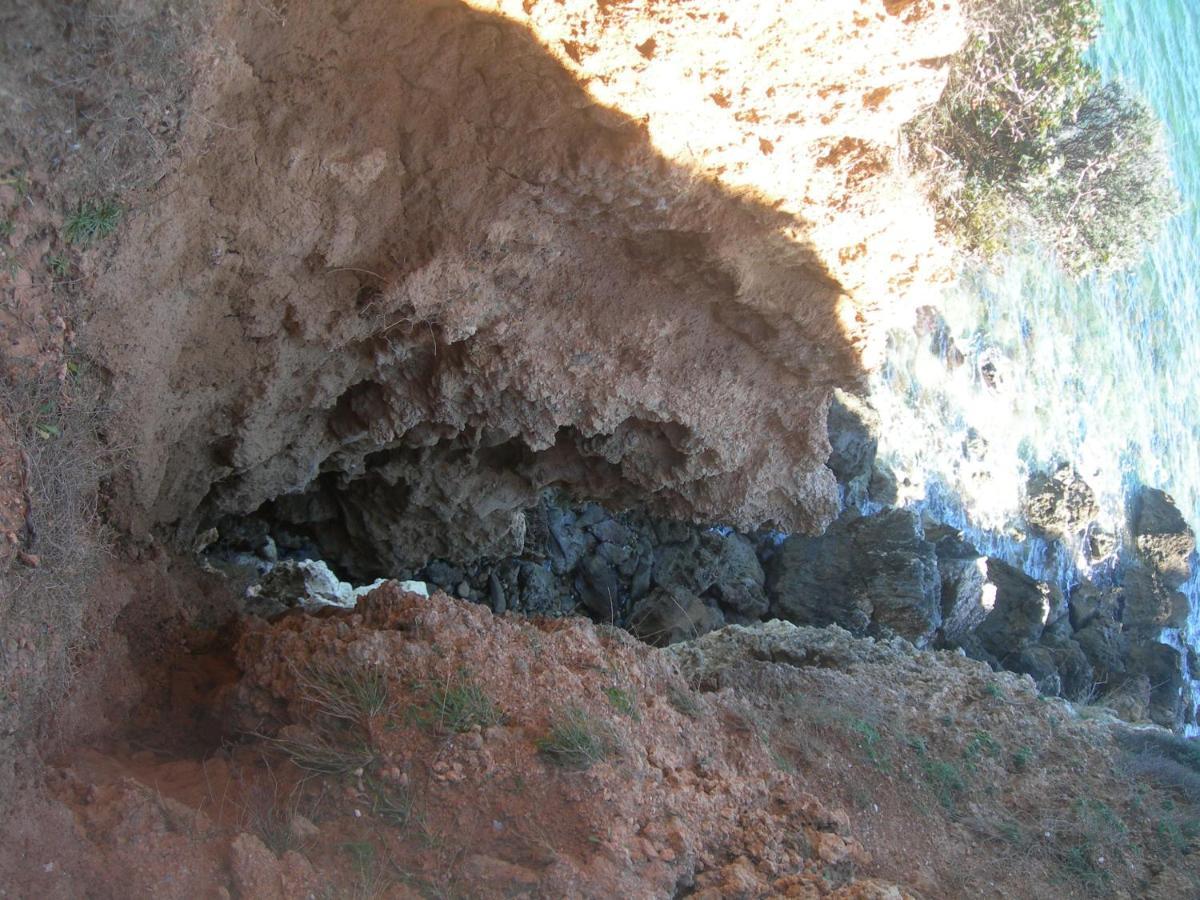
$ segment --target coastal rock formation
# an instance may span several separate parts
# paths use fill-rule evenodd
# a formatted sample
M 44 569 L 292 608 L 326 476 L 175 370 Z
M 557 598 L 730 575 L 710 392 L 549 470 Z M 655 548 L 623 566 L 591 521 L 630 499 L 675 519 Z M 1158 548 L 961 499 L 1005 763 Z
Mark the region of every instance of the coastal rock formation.
M 1177 588 L 1190 576 L 1192 555 L 1196 547 L 1194 532 L 1186 523 L 1171 497 L 1159 489 L 1142 486 L 1133 497 L 1130 504 L 1130 526 L 1139 558 L 1159 575 L 1168 588 Z
M 926 645 L 941 624 L 940 582 L 934 545 L 925 539 L 918 515 L 914 511 L 897 509 L 866 517 L 843 516 L 821 538 L 789 537 L 767 564 L 767 590 L 773 615 L 800 624 L 822 625 L 837 624 L 855 633 L 905 637 L 918 646 Z
M 644 499 L 658 514 L 820 532 L 838 512 L 824 413 L 832 388 L 853 385 L 873 362 L 883 327 L 906 311 L 902 293 L 941 274 L 946 259 L 921 193 L 896 163 L 898 126 L 936 99 L 945 81 L 944 59 L 964 37 L 957 2 L 781 5 L 778 1 L 652 4 L 372 0 L 310 4 L 231 4 L 211 26 L 175 167 L 125 224 L 121 251 L 96 286 L 90 344 L 123 401 L 116 429 L 135 451 L 117 498 L 121 520 L 139 534 L 158 530 L 188 545 L 199 527 L 258 510 L 323 534 L 330 562 L 384 574 L 437 557 L 461 559 L 520 552 L 520 513 L 549 484 L 620 505 Z
M 1023 507 L 1026 522 L 1034 533 L 1042 536 L 1059 537 L 1082 534 L 1099 513 L 1099 507 L 1092 489 L 1069 464 L 1063 464 L 1051 473 L 1036 473 L 1030 478 L 1026 488 L 1026 497 Z

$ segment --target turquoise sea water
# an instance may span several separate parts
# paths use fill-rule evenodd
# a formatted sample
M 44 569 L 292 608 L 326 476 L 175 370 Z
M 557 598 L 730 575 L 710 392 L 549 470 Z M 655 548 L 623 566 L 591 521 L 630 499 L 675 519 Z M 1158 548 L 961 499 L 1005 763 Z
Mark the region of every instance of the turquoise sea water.
M 1147 99 L 1163 119 L 1184 210 L 1171 221 L 1139 267 L 1111 277 L 1074 283 L 1062 277 L 1050 260 L 1012 259 L 997 272 L 974 273 L 940 300 L 954 342 L 967 363 L 952 369 L 917 334 L 894 334 L 890 363 L 875 381 L 887 415 L 900 428 L 888 449 L 915 481 L 930 473 L 956 493 L 977 524 L 1003 528 L 1016 510 L 1026 473 L 1057 460 L 1072 460 L 1101 493 L 1108 516 L 1119 519 L 1125 489 L 1134 478 L 1170 491 L 1191 521 L 1200 521 L 1200 4 L 1193 0 L 1106 0 L 1106 27 L 1092 54 L 1107 75 L 1123 79 Z M 998 375 L 989 382 L 979 375 L 988 364 Z
M 872 389 L 884 421 L 882 453 L 907 480 L 910 499 L 959 524 L 968 524 L 984 549 L 1020 564 L 1037 576 L 1057 578 L 1067 586 L 1081 575 L 1071 558 L 1048 559 L 1042 543 L 1015 541 L 1021 492 L 1030 470 L 1070 460 L 1100 495 L 1105 523 L 1119 533 L 1127 490 L 1138 481 L 1168 490 L 1194 527 L 1200 523 L 1200 0 L 1104 0 L 1105 30 L 1091 53 L 1105 75 L 1121 79 L 1146 99 L 1162 118 L 1183 206 L 1138 267 L 1115 276 L 1072 284 L 1046 259 L 1013 259 L 994 272 L 972 274 L 938 300 L 963 364 L 948 367 L 943 354 L 932 352 L 929 338 L 905 331 L 893 334 L 888 365 L 875 377 Z M 1188 639 L 1200 638 L 1200 600 L 1195 579 L 1190 586 L 1195 621 Z

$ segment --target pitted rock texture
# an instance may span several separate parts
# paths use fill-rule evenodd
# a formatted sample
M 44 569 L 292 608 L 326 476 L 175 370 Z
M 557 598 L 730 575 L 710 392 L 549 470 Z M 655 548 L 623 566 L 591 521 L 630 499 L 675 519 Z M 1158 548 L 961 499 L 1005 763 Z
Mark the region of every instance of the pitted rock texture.
M 513 515 L 549 483 L 617 503 L 644 498 L 660 513 L 817 532 L 838 512 L 824 417 L 831 389 L 855 384 L 871 361 L 880 327 L 907 307 L 898 294 L 942 273 L 945 260 L 921 195 L 895 163 L 898 126 L 937 98 L 945 79 L 942 61 L 963 39 L 957 3 L 810 3 L 498 3 L 416 0 L 287 5 L 230 1 L 201 50 L 177 168 L 138 204 L 115 262 L 97 285 L 92 344 L 124 402 L 119 429 L 135 450 L 122 517 L 136 531 L 167 530 L 183 541 L 223 513 L 243 514 L 282 494 L 291 514 L 372 545 L 391 564 L 518 551 L 522 536 Z

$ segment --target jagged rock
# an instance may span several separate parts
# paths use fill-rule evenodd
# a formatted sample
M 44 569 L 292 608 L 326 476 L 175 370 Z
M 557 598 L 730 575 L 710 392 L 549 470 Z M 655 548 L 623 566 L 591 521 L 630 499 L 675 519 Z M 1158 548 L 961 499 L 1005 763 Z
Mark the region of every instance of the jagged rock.
M 556 614 L 562 611 L 562 600 L 569 593 L 550 570 L 534 563 L 522 562 L 519 567 L 520 599 L 521 609 L 530 614 Z
M 1098 682 L 1109 683 L 1126 672 L 1129 643 L 1127 636 L 1123 633 L 1119 624 L 1106 618 L 1097 618 L 1075 633 L 1074 638 L 1095 670 L 1095 677 Z
M 697 596 L 678 586 L 657 589 L 635 604 L 628 621 L 628 630 L 638 638 L 655 646 L 665 646 L 692 639 L 721 627 L 725 621 L 719 609 L 706 604 Z
M 1034 473 L 1027 482 L 1024 515 L 1031 531 L 1044 537 L 1061 537 L 1083 533 L 1100 512 L 1094 492 L 1069 464 L 1063 464 L 1052 473 Z
M 831 453 L 827 464 L 843 488 L 845 506 L 860 507 L 867 498 L 873 472 L 878 441 L 879 415 L 865 398 L 838 389 L 834 393 L 827 417 Z
M 872 608 L 869 599 L 855 590 L 857 574 L 853 567 L 852 548 L 841 519 L 820 538 L 810 538 L 793 535 L 786 540 L 767 564 L 767 588 L 771 615 L 799 624 L 822 626 L 837 624 L 856 634 L 864 634 L 870 623 Z
M 890 466 L 877 461 L 873 469 L 869 483 L 869 499 L 884 506 L 891 506 L 897 502 L 899 495 L 897 478 Z
M 656 549 L 652 578 L 652 583 L 659 588 L 681 587 L 698 595 L 707 591 L 716 581 L 719 575 L 720 557 L 717 546 L 711 541 L 702 539 L 701 535 L 691 531 L 683 542 L 667 544 Z
M 1014 567 L 995 559 L 987 559 L 987 591 L 995 593 L 991 610 L 976 630 L 975 634 L 986 649 L 1008 667 L 1007 661 L 1038 641 L 1053 611 L 1057 612 L 1061 604 L 1061 593 L 1056 598 L 1053 586 L 1035 580 Z
M 1113 711 L 1116 716 L 1130 723 L 1140 723 L 1149 721 L 1152 687 L 1149 679 L 1143 674 L 1122 681 L 1115 689 L 1104 695 L 1102 704 Z
M 1117 552 L 1117 539 L 1114 534 L 1095 523 L 1089 526 L 1084 543 L 1084 553 L 1089 564 L 1093 566 L 1097 565 L 1112 557 Z
M 984 620 L 989 611 L 983 604 L 983 589 L 986 578 L 986 559 L 971 545 L 955 535 L 942 538 L 935 544 L 941 591 L 940 598 L 942 617 L 941 633 L 943 641 L 949 645 L 957 645 Z
M 1167 588 L 1177 588 L 1190 576 L 1190 558 L 1195 549 L 1195 537 L 1169 495 L 1155 488 L 1142 487 L 1131 501 L 1130 526 L 1139 558 L 1148 566 L 1158 572 Z
M 769 601 L 764 590 L 765 573 L 756 555 L 753 544 L 742 535 L 731 533 L 722 537 L 719 546 L 718 578 L 708 591 L 728 617 L 743 622 L 760 619 L 769 609 Z
M 1126 626 L 1145 629 L 1166 628 L 1182 628 L 1187 622 L 1190 611 L 1189 599 L 1181 592 L 1170 589 L 1162 575 L 1137 564 L 1126 571 L 1123 580 L 1124 609 L 1123 622 Z
M 575 592 L 586 609 L 600 621 L 609 622 L 620 621 L 624 613 L 626 596 L 616 569 L 598 555 L 590 555 L 584 557 L 576 570 L 574 581 Z
M 1068 600 L 1069 615 L 1072 628 L 1076 631 L 1087 626 L 1099 616 L 1110 622 L 1121 622 L 1124 599 L 1121 588 L 1100 589 L 1085 579 L 1073 589 Z
M 838 624 L 860 634 L 870 631 L 885 636 L 896 634 L 921 645 L 928 641 L 941 623 L 940 584 L 933 545 L 925 540 L 918 517 L 910 510 L 891 510 L 869 517 L 843 516 L 822 538 L 789 537 L 768 564 L 767 590 L 772 614 L 800 624 L 826 625 Z
M 269 617 L 296 606 L 312 611 L 328 606 L 353 609 L 360 598 L 383 584 L 383 579 L 370 584 L 357 587 L 341 581 L 334 575 L 325 562 L 317 560 L 284 560 L 276 565 L 256 584 L 247 589 L 246 595 L 248 608 L 260 616 Z M 424 582 L 406 581 L 400 583 L 400 589 L 428 596 L 428 592 Z
M 1131 674 L 1146 676 L 1151 686 L 1148 716 L 1150 720 L 1165 728 L 1177 731 L 1183 725 L 1185 713 L 1183 655 L 1176 648 L 1157 642 L 1135 643 L 1130 649 L 1128 668 Z
M 1004 657 L 1004 667 L 1012 671 L 1029 675 L 1034 681 L 1039 692 L 1047 695 L 1056 696 L 1062 694 L 1062 683 L 1054 655 L 1048 648 L 1040 645 L 1017 647 Z
M 1059 694 L 1069 700 L 1077 702 L 1087 700 L 1092 693 L 1096 684 L 1094 669 L 1082 647 L 1075 639 L 1056 639 L 1044 637 L 1041 646 L 1049 652 L 1060 683 Z

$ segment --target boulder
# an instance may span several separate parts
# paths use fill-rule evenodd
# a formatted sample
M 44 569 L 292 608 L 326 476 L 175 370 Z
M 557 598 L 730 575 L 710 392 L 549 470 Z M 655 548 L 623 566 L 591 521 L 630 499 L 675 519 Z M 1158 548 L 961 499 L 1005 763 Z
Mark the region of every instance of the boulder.
M 696 595 L 680 587 L 658 588 L 635 604 L 628 620 L 627 627 L 632 634 L 647 643 L 661 647 L 698 637 L 723 626 L 725 621 L 720 610 L 707 604 Z
M 1034 473 L 1027 483 L 1025 501 L 1023 505 L 1025 517 L 1031 531 L 1040 536 L 1053 538 L 1082 534 L 1100 512 L 1094 492 L 1069 464 L 1063 464 L 1051 473 Z
M 1185 682 L 1183 655 L 1177 648 L 1161 643 L 1148 641 L 1144 643 L 1134 643 L 1129 652 L 1129 672 L 1135 675 L 1144 675 L 1149 681 L 1151 688 L 1148 715 L 1151 721 L 1167 729 L 1177 731 L 1183 726 L 1185 710 L 1184 686 Z
M 733 533 L 724 536 L 712 535 L 720 538 L 718 546 L 718 578 L 707 593 L 715 600 L 729 619 L 743 623 L 760 619 L 766 614 L 769 604 L 764 588 L 765 574 L 755 552 L 753 544 L 746 537 Z
M 1195 535 L 1186 523 L 1171 497 L 1163 491 L 1143 486 L 1134 496 L 1130 505 L 1130 528 L 1139 558 L 1149 567 L 1157 571 L 1166 586 L 1173 589 L 1179 587 L 1190 575 L 1191 556 L 1195 550 Z
M 1096 681 L 1103 683 L 1112 683 L 1126 672 L 1129 649 L 1129 641 L 1118 623 L 1106 617 L 1097 617 L 1075 633 L 1074 639 L 1093 668 Z
M 1126 626 L 1140 629 L 1181 628 L 1186 625 L 1190 611 L 1190 603 L 1184 594 L 1169 587 L 1161 575 L 1140 565 L 1135 565 L 1126 571 L 1123 581 L 1124 605 L 1123 622 Z
M 1062 604 L 1051 585 L 1035 580 L 1019 570 L 1001 561 L 989 558 L 987 562 L 987 583 L 985 587 L 985 603 L 989 594 L 993 597 L 992 607 L 975 633 L 985 649 L 1010 669 L 1007 660 L 1016 657 L 1022 650 L 1038 642 L 1051 615 Z
M 624 611 L 626 593 L 622 588 L 621 581 L 613 565 L 597 554 L 584 556 L 575 571 L 574 586 L 576 595 L 588 612 L 602 622 L 615 622 L 620 620 Z
M 940 583 L 934 546 L 925 539 L 918 516 L 910 510 L 889 510 L 868 518 L 846 514 L 820 538 L 790 537 L 768 563 L 767 588 L 772 614 L 799 624 L 821 625 L 838 624 L 852 632 L 904 637 L 919 646 L 927 644 L 941 623 Z
M 1081 645 L 1074 639 L 1057 639 L 1044 636 L 1041 646 L 1049 652 L 1060 682 L 1060 695 L 1074 702 L 1081 702 L 1090 698 L 1095 688 L 1096 683 L 1094 669 Z
M 941 634 L 943 643 L 953 646 L 960 644 L 962 639 L 979 625 L 990 611 L 983 605 L 983 589 L 986 578 L 986 559 L 971 545 L 955 535 L 942 538 L 935 544 L 940 587 L 940 602 L 942 619 Z
M 854 550 L 844 519 L 839 519 L 821 537 L 790 536 L 768 562 L 766 568 L 766 586 L 771 615 L 801 625 L 827 626 L 837 624 L 856 634 L 864 634 L 870 624 L 873 607 L 869 599 L 861 594 Z

